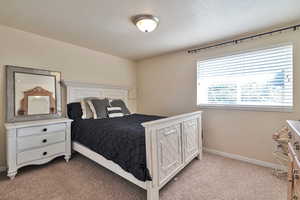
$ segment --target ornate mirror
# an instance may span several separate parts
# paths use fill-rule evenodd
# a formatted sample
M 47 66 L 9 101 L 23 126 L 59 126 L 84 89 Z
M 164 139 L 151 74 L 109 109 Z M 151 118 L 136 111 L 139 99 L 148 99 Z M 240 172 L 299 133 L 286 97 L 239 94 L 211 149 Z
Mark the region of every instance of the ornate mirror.
M 8 122 L 47 119 L 61 117 L 61 111 L 60 80 L 61 76 L 60 72 L 49 71 L 45 70 L 36 69 L 19 67 L 13 66 L 6 66 L 7 90 L 7 113 L 6 118 Z

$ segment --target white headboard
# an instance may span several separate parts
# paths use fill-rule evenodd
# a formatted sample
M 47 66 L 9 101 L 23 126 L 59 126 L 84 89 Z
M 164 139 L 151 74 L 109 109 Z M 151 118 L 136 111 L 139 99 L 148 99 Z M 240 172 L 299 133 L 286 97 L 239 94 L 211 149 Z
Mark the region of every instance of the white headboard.
M 115 99 L 122 99 L 126 104 L 128 107 L 128 98 L 129 88 L 125 87 L 114 86 L 99 84 L 70 81 L 63 81 L 64 86 L 65 84 L 66 90 L 66 103 L 78 102 L 82 99 L 88 97 L 93 97 L 106 98 L 104 97 Z

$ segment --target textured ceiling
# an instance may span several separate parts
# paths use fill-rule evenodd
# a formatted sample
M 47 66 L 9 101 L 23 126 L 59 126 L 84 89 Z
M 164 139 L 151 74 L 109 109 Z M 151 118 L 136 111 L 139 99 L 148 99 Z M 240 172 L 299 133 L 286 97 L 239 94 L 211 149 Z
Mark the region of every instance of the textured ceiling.
M 59 40 L 122 57 L 136 60 L 202 44 L 231 37 L 245 33 L 253 32 L 300 21 L 300 0 L 295 0 L 0 0 L 0 23 L 9 26 Z M 130 21 L 131 16 L 144 13 L 157 15 L 161 21 L 157 30 L 151 33 L 141 33 Z

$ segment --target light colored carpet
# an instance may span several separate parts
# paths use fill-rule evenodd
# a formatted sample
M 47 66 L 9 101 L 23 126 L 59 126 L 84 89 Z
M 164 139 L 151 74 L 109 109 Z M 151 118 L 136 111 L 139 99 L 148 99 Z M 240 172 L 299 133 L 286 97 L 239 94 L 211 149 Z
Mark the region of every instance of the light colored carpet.
M 0 199 L 3 200 L 146 200 L 146 192 L 95 163 L 79 155 L 75 155 L 67 165 L 61 157 L 46 165 L 29 167 L 21 169 L 15 179 L 11 182 L 3 173 L 0 177 Z M 195 160 L 188 166 L 174 179 L 161 190 L 160 195 L 161 200 L 286 200 L 287 184 L 285 180 L 274 177 L 269 169 L 233 160 L 205 153 L 202 161 Z

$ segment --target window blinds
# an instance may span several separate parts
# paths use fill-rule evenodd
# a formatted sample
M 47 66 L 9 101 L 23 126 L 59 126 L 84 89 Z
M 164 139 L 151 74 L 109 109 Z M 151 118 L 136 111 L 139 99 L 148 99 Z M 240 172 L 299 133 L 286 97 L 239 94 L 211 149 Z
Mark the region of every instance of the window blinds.
M 293 104 L 293 45 L 286 45 L 263 50 L 259 50 L 235 55 L 200 61 L 197 64 L 197 105 L 206 105 L 227 106 L 225 105 L 252 107 L 277 107 L 292 108 Z

